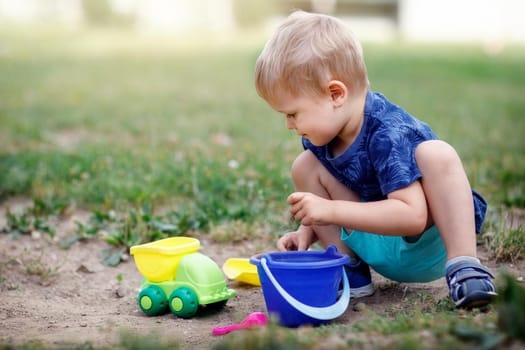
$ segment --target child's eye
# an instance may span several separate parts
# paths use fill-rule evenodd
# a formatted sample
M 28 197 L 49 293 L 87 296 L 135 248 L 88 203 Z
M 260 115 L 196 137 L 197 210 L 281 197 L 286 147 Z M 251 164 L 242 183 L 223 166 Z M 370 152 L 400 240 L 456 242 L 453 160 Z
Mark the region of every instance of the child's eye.
M 295 118 L 296 114 L 286 114 L 286 118 L 288 119 L 292 119 Z

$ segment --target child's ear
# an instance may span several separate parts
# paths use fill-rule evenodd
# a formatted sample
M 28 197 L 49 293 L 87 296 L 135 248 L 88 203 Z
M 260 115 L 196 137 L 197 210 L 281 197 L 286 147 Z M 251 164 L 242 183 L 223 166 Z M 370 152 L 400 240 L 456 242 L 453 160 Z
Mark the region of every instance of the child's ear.
M 338 107 L 342 105 L 345 101 L 348 95 L 348 91 L 346 85 L 340 81 L 336 80 L 333 80 L 328 83 L 328 89 L 332 100 L 335 106 Z

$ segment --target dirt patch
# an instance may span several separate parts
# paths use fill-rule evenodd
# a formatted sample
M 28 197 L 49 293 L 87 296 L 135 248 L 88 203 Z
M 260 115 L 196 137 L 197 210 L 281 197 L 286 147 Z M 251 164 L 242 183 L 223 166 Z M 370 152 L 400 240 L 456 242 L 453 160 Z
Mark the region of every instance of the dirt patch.
M 0 237 L 0 344 L 13 343 L 18 344 L 32 340 L 39 340 L 50 346 L 89 343 L 96 347 L 109 346 L 119 341 L 122 331 L 129 331 L 137 335 L 156 335 L 176 339 L 183 349 L 208 349 L 222 339 L 211 334 L 212 327 L 238 322 L 251 312 L 266 311 L 261 288 L 229 280 L 229 286 L 237 291 L 237 296 L 229 300 L 224 309 L 214 312 L 203 312 L 190 319 L 180 319 L 171 314 L 148 318 L 138 307 L 136 298 L 142 276 L 137 270 L 132 257 L 115 267 L 107 267 L 100 263 L 101 252 L 108 247 L 103 241 L 78 242 L 67 250 L 60 249 L 56 241 L 73 229 L 75 220 L 86 221 L 89 215 L 79 211 L 59 224 L 56 240 L 51 240 L 47 234 L 24 235 L 14 240 L 3 233 Z M 410 307 L 410 297 L 424 292 L 437 302 L 448 297 L 444 279 L 424 284 L 401 284 L 391 283 L 375 273 L 373 279 L 378 289 L 373 296 L 352 301 L 346 313 L 334 322 L 349 325 L 365 317 L 367 313 L 362 311 L 363 302 L 366 308 L 379 312 L 391 307 Z M 233 244 L 219 244 L 210 240 L 206 235 L 200 235 L 201 252 L 211 258 L 220 266 L 230 257 L 249 257 L 255 254 L 274 250 L 274 243 L 263 239 Z M 487 261 L 485 252 L 481 251 L 481 259 L 496 271 L 506 269 L 518 276 L 524 277 L 525 265 L 496 265 Z M 7 206 L 5 202 L 0 209 L 0 226 L 5 224 L 4 211 Z M 10 202 L 9 207 L 13 209 L 14 205 L 24 205 L 28 202 L 20 199 L 19 202 Z

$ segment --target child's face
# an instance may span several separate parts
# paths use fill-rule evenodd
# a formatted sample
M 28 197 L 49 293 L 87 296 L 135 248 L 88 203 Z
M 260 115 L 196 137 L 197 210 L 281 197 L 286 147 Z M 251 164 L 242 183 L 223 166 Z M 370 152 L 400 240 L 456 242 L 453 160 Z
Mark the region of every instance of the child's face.
M 306 138 L 316 146 L 322 146 L 327 144 L 338 135 L 342 127 L 338 113 L 338 109 L 334 108 L 333 101 L 329 93 L 319 96 L 302 96 L 296 97 L 285 91 L 280 90 L 277 99 L 267 103 L 275 110 L 285 115 L 287 128 L 295 130 L 298 135 Z

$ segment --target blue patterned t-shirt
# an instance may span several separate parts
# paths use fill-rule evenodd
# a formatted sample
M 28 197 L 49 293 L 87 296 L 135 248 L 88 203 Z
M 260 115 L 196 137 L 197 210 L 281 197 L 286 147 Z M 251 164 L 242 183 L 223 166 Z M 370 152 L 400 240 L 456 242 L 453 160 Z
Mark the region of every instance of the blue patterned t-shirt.
M 380 93 L 369 91 L 366 97 L 363 123 L 359 134 L 354 142 L 341 154 L 336 157 L 331 156 L 328 145 L 316 147 L 306 137 L 302 140 L 304 148 L 311 150 L 332 175 L 354 192 L 361 196 L 364 201 L 374 201 L 385 199 L 388 193 L 404 188 L 422 177 L 415 159 L 415 149 L 422 141 L 439 139 L 427 124 L 415 118 L 398 106 L 390 102 Z M 487 206 L 485 201 L 477 192 L 473 191 L 476 225 L 476 232 L 480 232 Z

